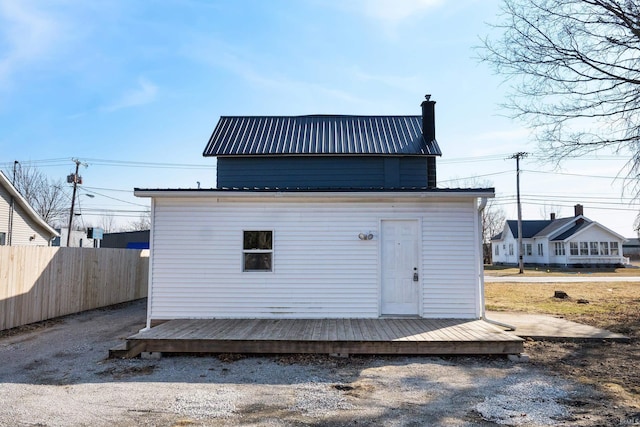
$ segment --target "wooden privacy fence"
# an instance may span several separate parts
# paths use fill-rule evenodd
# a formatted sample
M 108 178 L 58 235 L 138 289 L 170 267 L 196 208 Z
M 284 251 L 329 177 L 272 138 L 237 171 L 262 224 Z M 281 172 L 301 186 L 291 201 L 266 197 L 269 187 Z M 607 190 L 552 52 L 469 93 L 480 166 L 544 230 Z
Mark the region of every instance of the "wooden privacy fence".
M 148 250 L 75 248 L 64 248 L 16 246 L 17 247 L 0 247 L 0 330 L 11 328 L 64 315 L 142 298 L 147 296 L 149 257 Z

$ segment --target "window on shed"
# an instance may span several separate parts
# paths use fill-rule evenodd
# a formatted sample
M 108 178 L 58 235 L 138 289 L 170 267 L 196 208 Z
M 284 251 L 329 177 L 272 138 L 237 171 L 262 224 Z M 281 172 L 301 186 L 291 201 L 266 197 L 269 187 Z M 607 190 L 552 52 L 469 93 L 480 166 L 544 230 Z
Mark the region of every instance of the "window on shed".
M 583 256 L 588 256 L 589 254 L 588 242 L 580 242 L 580 255 Z
M 578 242 L 570 242 L 570 255 L 575 255 L 576 257 L 579 253 L 578 248 Z
M 600 254 L 608 256 L 609 254 L 609 249 L 608 242 L 600 242 Z
M 4 232 L 0 232 L 0 246 L 2 246 L 6 245 L 6 233 Z
M 590 255 L 599 255 L 598 246 L 598 242 L 589 242 L 590 244 Z
M 610 242 L 610 254 L 613 256 L 618 256 L 619 254 L 619 249 L 618 242 Z
M 538 243 L 537 246 L 537 252 L 538 256 L 543 256 L 544 254 L 544 247 L 543 243 Z
M 565 248 L 564 243 L 560 242 L 556 242 L 554 243 L 555 255 L 558 256 L 564 256 L 565 254 Z
M 243 271 L 273 271 L 273 231 L 243 231 Z

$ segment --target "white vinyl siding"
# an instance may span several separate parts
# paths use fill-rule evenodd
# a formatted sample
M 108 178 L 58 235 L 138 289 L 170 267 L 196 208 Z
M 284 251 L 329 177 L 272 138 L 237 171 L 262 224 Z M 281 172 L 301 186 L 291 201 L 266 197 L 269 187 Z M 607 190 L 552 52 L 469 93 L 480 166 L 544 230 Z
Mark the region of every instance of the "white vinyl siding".
M 53 237 L 41 226 L 36 223 L 18 203 L 15 203 L 14 208 L 11 246 L 49 246 L 49 238 Z M 0 231 L 5 233 L 6 244 L 9 245 L 9 224 L 10 202 L 10 195 L 0 185 Z
M 379 267 L 380 221 L 384 219 L 418 219 L 422 228 L 421 245 L 421 316 L 426 317 L 446 317 L 473 318 L 478 316 L 478 266 L 479 242 L 474 225 L 477 217 L 475 201 L 459 202 L 330 203 L 238 202 L 217 202 L 213 199 L 199 198 L 195 199 L 160 197 L 154 200 L 152 251 L 152 292 L 150 296 L 150 319 L 195 318 L 374 318 L 379 316 Z M 241 239 L 243 230 L 273 230 L 273 274 L 242 274 Z M 359 233 L 373 233 L 373 240 L 359 240 Z

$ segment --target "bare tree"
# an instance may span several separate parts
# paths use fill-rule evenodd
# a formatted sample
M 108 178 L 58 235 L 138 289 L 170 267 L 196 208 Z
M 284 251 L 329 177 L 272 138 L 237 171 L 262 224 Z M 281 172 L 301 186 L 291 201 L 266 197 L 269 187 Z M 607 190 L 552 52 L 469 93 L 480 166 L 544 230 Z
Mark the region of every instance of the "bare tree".
M 607 148 L 628 157 L 626 189 L 638 197 L 640 193 L 640 180 L 636 179 L 640 171 L 640 53 L 640 3 L 636 0 L 503 0 L 501 13 L 479 50 L 480 58 L 487 62 L 510 83 L 510 93 L 504 106 L 515 116 L 534 129 L 541 148 L 556 161 L 593 152 Z
M 14 185 L 18 191 L 40 216 L 50 225 L 55 225 L 62 222 L 68 213 L 68 197 L 64 191 L 62 180 L 55 181 L 49 180 L 44 173 L 32 166 L 17 164 L 15 171 Z M 6 176 L 13 177 L 13 171 L 6 171 Z
M 99 223 L 99 227 L 103 229 L 105 233 L 108 233 L 117 231 L 116 228 L 116 223 L 114 215 L 110 213 L 104 213 L 100 218 Z
M 562 209 L 563 208 L 557 205 L 544 203 L 544 205 L 539 208 L 539 213 L 542 219 L 549 219 L 551 214 L 555 214 L 555 216 L 559 218 L 561 215 Z
M 137 220 L 130 222 L 126 228 L 130 231 L 140 231 L 149 230 L 151 225 L 151 214 L 150 209 L 139 215 L 139 217 Z
M 491 238 L 499 233 L 503 229 L 506 219 L 506 215 L 503 209 L 499 207 L 495 204 L 494 199 L 488 199 L 487 204 L 482 214 L 482 240 L 484 244 L 490 243 Z M 490 181 L 477 178 L 466 178 L 462 179 L 456 179 L 451 181 L 451 187 L 470 188 L 486 188 L 493 187 L 493 183 Z

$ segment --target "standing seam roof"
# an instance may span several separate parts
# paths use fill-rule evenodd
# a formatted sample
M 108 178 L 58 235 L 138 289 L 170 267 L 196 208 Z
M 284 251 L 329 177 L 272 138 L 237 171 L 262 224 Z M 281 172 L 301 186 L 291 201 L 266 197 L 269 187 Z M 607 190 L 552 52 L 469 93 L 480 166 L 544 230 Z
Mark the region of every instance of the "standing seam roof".
M 212 134 L 204 151 L 203 156 L 276 155 L 290 154 L 393 155 L 409 155 L 440 156 L 441 152 L 436 140 L 426 141 L 422 134 L 422 116 L 363 116 L 311 115 L 313 116 L 235 117 L 225 116 L 221 117 Z

